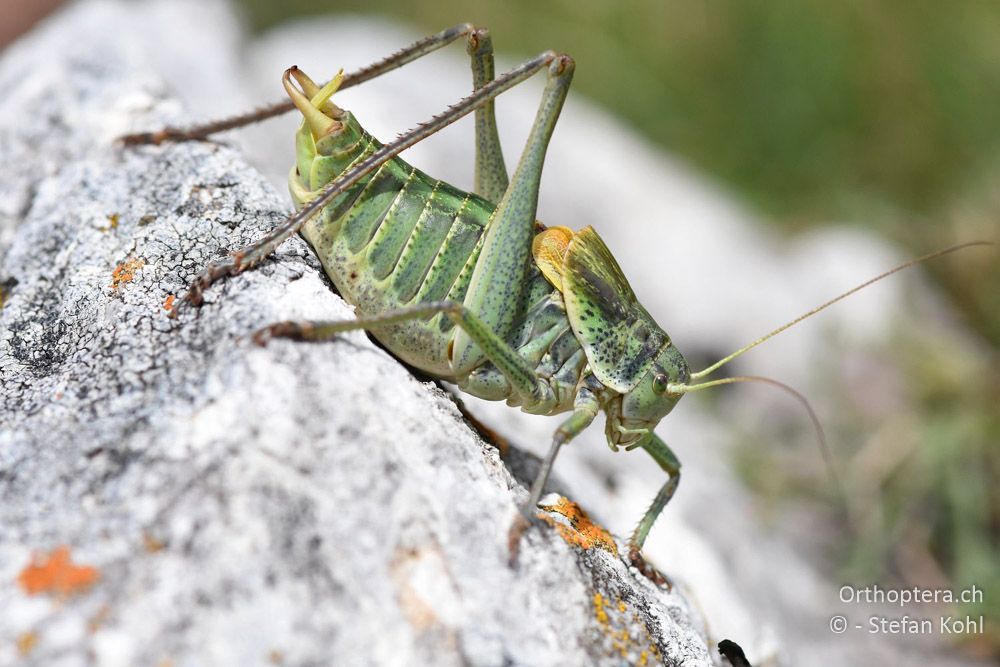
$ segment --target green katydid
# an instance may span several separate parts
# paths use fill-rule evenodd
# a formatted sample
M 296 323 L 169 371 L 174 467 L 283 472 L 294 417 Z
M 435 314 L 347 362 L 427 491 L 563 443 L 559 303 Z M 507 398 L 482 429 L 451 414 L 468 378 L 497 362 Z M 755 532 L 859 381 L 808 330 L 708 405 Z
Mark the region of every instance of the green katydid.
M 358 308 L 356 320 L 332 322 L 282 322 L 256 332 L 257 343 L 278 336 L 319 341 L 353 329 L 367 329 L 398 358 L 477 397 L 505 401 L 533 414 L 570 413 L 556 432 L 522 512 L 532 517 L 560 447 L 588 427 L 601 410 L 606 414 L 606 437 L 611 450 L 642 448 L 669 476 L 629 539 L 631 559 L 642 567 L 641 548 L 653 524 L 678 487 L 681 462 L 653 430 L 685 393 L 735 381 L 760 380 L 788 388 L 768 378 L 730 378 L 698 382 L 746 351 L 869 284 L 913 264 L 973 244 L 963 244 L 905 263 L 827 302 L 699 372 L 691 372 L 681 353 L 638 301 L 610 251 L 592 227 L 576 232 L 560 227 L 545 229 L 535 218 L 544 155 L 575 70 L 570 57 L 547 51 L 496 78 L 489 32 L 464 23 L 427 38 L 357 73 L 341 74 L 322 87 L 293 66 L 282 79 L 290 100 L 257 112 L 189 129 L 171 129 L 123 138 L 129 144 L 198 139 L 297 108 L 304 118 L 296 137 L 297 156 L 288 183 L 298 211 L 260 241 L 208 267 L 195 280 L 183 300 L 201 305 L 203 291 L 218 279 L 251 268 L 297 231 L 311 244 L 341 295 Z M 336 90 L 361 83 L 415 59 L 465 36 L 472 61 L 474 92 L 440 115 L 384 145 L 367 133 L 352 114 L 330 101 Z M 412 167 L 398 157 L 402 151 L 475 110 L 476 123 L 475 193 L 463 192 Z M 493 98 L 543 69 L 547 71 L 547 84 L 526 145 L 512 177 L 508 179 L 494 118 Z

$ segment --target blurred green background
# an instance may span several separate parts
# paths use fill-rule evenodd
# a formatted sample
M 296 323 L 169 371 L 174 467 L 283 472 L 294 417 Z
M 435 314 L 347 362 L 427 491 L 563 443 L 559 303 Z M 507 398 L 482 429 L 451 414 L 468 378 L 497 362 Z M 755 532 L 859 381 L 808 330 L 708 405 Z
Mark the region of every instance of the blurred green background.
M 568 52 L 578 60 L 573 92 L 586 94 L 655 142 L 716 179 L 764 219 L 790 233 L 830 222 L 866 226 L 916 255 L 961 241 L 999 238 L 1000 197 L 1000 4 L 994 0 L 958 0 L 948 3 L 925 0 L 703 0 L 696 2 L 596 0 L 509 0 L 502 2 L 443 0 L 241 0 L 252 27 L 259 30 L 295 16 L 333 12 L 379 13 L 430 32 L 466 20 L 491 28 L 498 51 L 508 56 L 529 56 L 547 47 Z M 911 327 L 899 332 L 898 345 L 887 352 L 910 388 L 911 409 L 886 423 L 864 415 L 865 405 L 838 405 L 847 416 L 832 435 L 838 442 L 859 442 L 851 456 L 850 502 L 845 516 L 831 522 L 851 538 L 833 560 L 833 568 L 857 581 L 966 586 L 974 583 L 988 592 L 982 606 L 961 610 L 1000 619 L 1000 410 L 1000 272 L 996 249 L 963 252 L 925 267 L 979 340 L 950 346 Z M 825 489 L 821 470 L 799 458 L 816 454 L 757 447 L 748 450 L 743 476 L 764 496 L 810 498 Z M 976 649 L 994 653 L 1000 645 L 1000 630 L 995 627 Z

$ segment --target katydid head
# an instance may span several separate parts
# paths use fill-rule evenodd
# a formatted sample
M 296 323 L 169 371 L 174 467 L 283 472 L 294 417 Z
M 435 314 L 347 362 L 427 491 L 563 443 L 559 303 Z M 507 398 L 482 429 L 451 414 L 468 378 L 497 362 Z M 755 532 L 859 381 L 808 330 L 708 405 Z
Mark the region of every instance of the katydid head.
M 672 390 L 676 386 L 686 384 L 689 378 L 688 364 L 677 348 L 668 341 L 636 384 L 625 393 L 616 395 L 604 406 L 607 417 L 605 430 L 609 445 L 614 449 L 621 447 L 631 449 L 642 444 L 651 434 L 660 421 L 672 410 L 683 394 Z

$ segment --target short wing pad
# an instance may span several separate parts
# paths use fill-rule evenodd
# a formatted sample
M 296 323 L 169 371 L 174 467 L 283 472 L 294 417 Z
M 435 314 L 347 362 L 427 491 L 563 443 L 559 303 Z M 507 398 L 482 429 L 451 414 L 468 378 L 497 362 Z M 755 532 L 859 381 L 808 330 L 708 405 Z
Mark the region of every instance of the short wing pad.
M 637 384 L 669 337 L 655 322 L 638 302 L 618 264 L 603 241 L 589 225 L 572 237 L 566 250 L 561 273 L 562 290 L 570 323 L 588 358 L 592 371 L 603 384 L 625 394 Z
M 564 259 L 570 242 L 574 236 L 574 232 L 568 228 L 559 226 L 546 229 L 535 236 L 532 245 L 532 252 L 536 264 L 548 281 L 559 290 L 563 290 L 562 278 Z

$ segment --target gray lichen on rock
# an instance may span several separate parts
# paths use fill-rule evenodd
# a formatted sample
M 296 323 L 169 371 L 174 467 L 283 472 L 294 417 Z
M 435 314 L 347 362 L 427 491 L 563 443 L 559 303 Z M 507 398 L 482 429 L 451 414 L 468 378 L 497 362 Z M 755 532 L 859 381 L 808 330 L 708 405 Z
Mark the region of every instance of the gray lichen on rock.
M 529 531 L 516 568 L 507 565 L 507 530 L 525 493 L 493 448 L 468 429 L 448 394 L 417 379 L 359 332 L 323 346 L 276 342 L 261 350 L 246 335 L 263 324 L 285 318 L 350 318 L 352 310 L 334 294 L 304 242 L 293 238 L 262 266 L 210 290 L 205 307 L 166 317 L 171 301 L 207 262 L 260 236 L 288 213 L 290 205 L 232 149 L 218 142 L 126 150 L 113 142 L 116 135 L 184 118 L 150 66 L 143 39 L 170 10 L 155 4 L 82 3 L 72 6 L 4 53 L 0 66 L 0 280 L 16 279 L 0 314 L 0 664 L 218 664 L 341 664 L 612 665 L 661 658 L 665 664 L 712 665 L 703 626 L 680 592 L 652 584 L 607 549 L 571 546 L 552 529 Z M 70 597 L 28 591 L 20 578 L 36 553 L 48 553 L 67 544 L 75 562 L 95 568 L 100 579 Z

